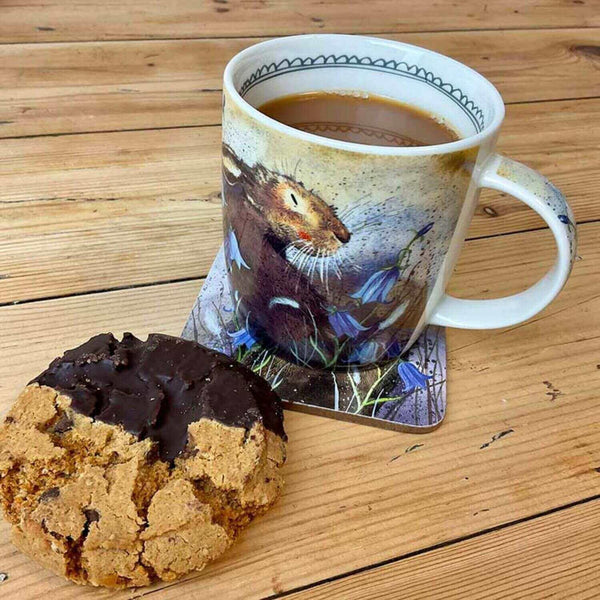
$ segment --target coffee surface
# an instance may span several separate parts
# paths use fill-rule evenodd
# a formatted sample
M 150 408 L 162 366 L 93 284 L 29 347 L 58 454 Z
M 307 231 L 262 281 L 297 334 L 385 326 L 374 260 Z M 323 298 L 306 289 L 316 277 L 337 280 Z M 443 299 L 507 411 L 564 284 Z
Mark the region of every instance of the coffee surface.
M 303 131 L 338 140 L 368 145 L 401 147 L 406 146 L 425 146 L 442 144 L 454 141 L 460 138 L 452 129 L 421 109 L 390 99 L 371 94 L 360 94 L 318 91 L 284 96 L 265 103 L 258 109 L 264 114 L 282 123 Z

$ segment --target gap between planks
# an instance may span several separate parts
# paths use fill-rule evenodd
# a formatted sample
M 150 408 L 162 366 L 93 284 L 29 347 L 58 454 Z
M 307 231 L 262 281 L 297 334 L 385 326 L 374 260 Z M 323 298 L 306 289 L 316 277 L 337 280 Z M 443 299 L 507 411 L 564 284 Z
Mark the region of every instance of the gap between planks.
M 267 35 L 263 34 L 249 35 L 241 33 L 237 35 L 174 37 L 150 37 L 106 39 L 88 39 L 84 38 L 80 39 L 29 41 L 0 42 L 0 47 L 5 46 L 25 46 L 29 45 L 36 46 L 42 45 L 79 44 L 141 42 L 200 41 L 237 40 L 243 39 L 256 40 L 273 39 L 279 37 L 287 37 L 301 34 L 277 34 Z M 377 36 L 408 34 L 418 33 L 423 34 L 442 34 L 475 32 L 475 33 L 498 32 L 508 32 L 512 31 L 521 32 L 560 31 L 574 29 L 588 30 L 599 29 L 598 25 L 534 26 L 530 25 L 521 27 L 516 26 L 495 28 L 490 27 L 455 29 L 424 29 L 403 31 L 398 29 L 393 30 L 367 31 L 358 33 L 347 30 L 337 30 L 333 32 L 309 32 L 313 33 L 326 33 L 344 35 Z
M 26 304 L 74 297 L 126 290 L 130 290 L 155 286 L 194 281 L 202 282 L 208 274 L 208 272 L 197 275 L 186 277 L 148 282 L 88 290 L 79 292 L 67 293 L 58 295 L 5 302 L 0 303 L 0 307 Z M 530 233 L 550 229 L 546 226 L 515 231 L 470 237 L 465 238 L 465 242 L 515 235 Z M 590 220 L 577 222 L 577 227 L 594 223 L 600 222 L 600 218 Z
M 72 43 L 42 47 L 36 46 L 0 47 L 0 136 L 7 138 L 46 134 L 107 131 L 128 131 L 218 123 L 221 115 L 220 92 L 223 68 L 231 57 L 257 40 L 242 38 L 227 41 L 221 40 L 107 43 L 97 42 L 91 45 Z M 570 28 L 565 30 L 532 32 L 459 32 L 448 34 L 411 34 L 388 37 L 427 47 L 456 59 L 478 70 L 496 84 L 507 103 L 598 97 L 600 92 L 597 70 L 598 31 Z
M 5 136 L 0 135 L 0 140 L 15 140 L 24 139 L 53 138 L 70 136 L 119 133 L 131 133 L 153 131 L 178 130 L 183 129 L 199 129 L 209 127 L 221 127 L 221 121 L 198 124 L 190 124 L 167 126 L 113 129 L 103 130 L 96 130 L 53 133 L 47 133 Z M 600 96 L 594 95 L 590 96 L 563 97 L 548 99 L 504 102 L 505 106 L 514 106 L 562 102 L 597 100 Z M 218 90 L 206 90 L 213 92 L 222 92 L 219 88 Z
M 434 3 L 422 3 L 416 12 L 411 0 L 370 0 L 367 14 L 362 0 L 289 0 L 285 2 L 234 0 L 216 3 L 193 0 L 176 0 L 166 3 L 131 0 L 125 3 L 111 2 L 109 11 L 106 4 L 92 0 L 85 2 L 64 0 L 60 3 L 31 0 L 13 0 L 3 10 L 3 20 L 0 24 L 0 42 L 47 41 L 182 37 L 197 37 L 200 30 L 203 37 L 250 35 L 270 36 L 306 33 L 389 31 L 401 32 L 418 31 L 425 25 L 430 30 L 465 30 L 487 28 L 492 24 L 494 29 L 595 26 L 600 24 L 599 15 L 592 0 L 563 1 L 547 0 L 542 4 L 533 0 L 523 0 L 517 7 L 509 0 L 495 0 L 491 2 L 457 2 L 453 0 L 439 0 Z
M 450 586 L 458 592 L 457 598 L 465 598 L 466 589 L 460 587 L 460 582 L 453 580 L 459 570 L 475 571 L 481 560 L 482 551 L 486 551 L 488 562 L 492 553 L 504 555 L 508 548 L 519 563 L 503 576 L 516 580 L 511 583 L 522 588 L 520 569 L 525 562 L 531 567 L 534 560 L 560 561 L 562 557 L 556 557 L 551 547 L 545 550 L 549 556 L 531 556 L 528 540 L 521 544 L 519 540 L 524 536 L 540 538 L 548 537 L 551 544 L 558 542 L 556 531 L 560 528 L 570 530 L 572 523 L 562 524 L 563 519 L 587 520 L 587 532 L 597 524 L 597 517 L 600 510 L 600 494 L 588 498 L 447 542 L 334 577 L 279 594 L 271 595 L 263 600 L 274 600 L 280 598 L 303 600 L 310 598 L 330 598 L 347 599 L 352 590 L 360 590 L 368 594 L 372 587 L 378 598 L 412 598 L 411 592 L 405 589 L 415 582 L 406 578 L 407 572 L 417 569 L 422 587 L 424 578 L 421 573 L 424 566 L 429 571 L 436 569 L 436 584 L 434 589 L 420 590 L 430 598 L 439 597 L 434 590 L 441 591 L 440 585 Z M 482 573 L 471 573 L 464 582 L 470 589 L 468 599 L 508 598 L 510 592 L 496 589 L 491 592 L 489 579 L 497 579 L 502 576 L 493 570 Z M 553 584 L 535 576 L 538 581 L 536 597 L 546 599 L 550 593 L 557 594 Z M 562 593 L 569 593 L 569 599 L 574 600 L 574 584 L 568 584 L 569 590 L 562 585 Z M 572 552 L 582 536 L 580 531 L 575 530 L 579 537 L 568 539 Z M 409 593 L 401 596 L 389 595 L 393 588 Z M 398 575 L 398 571 L 403 571 L 405 586 L 399 586 L 402 575 Z M 386 582 L 397 575 L 394 587 Z M 595 585 L 591 582 L 587 589 L 594 589 Z M 570 571 L 570 581 L 574 578 Z M 527 598 L 532 598 L 529 591 Z M 450 563 L 454 563 L 455 571 Z M 550 565 L 555 569 L 557 565 Z

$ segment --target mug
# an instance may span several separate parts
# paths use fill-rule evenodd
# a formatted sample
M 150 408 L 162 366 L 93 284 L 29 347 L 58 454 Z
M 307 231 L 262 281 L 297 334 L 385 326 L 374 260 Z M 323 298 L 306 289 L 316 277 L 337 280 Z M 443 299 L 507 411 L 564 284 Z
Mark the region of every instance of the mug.
M 568 279 L 577 248 L 574 217 L 562 193 L 540 173 L 494 152 L 505 110 L 500 94 L 485 77 L 459 62 L 429 50 L 396 41 L 349 35 L 303 35 L 265 41 L 242 51 L 229 62 L 224 72 L 223 115 L 223 209 L 225 254 L 235 308 L 235 344 L 252 345 L 256 340 L 299 364 L 322 369 L 379 363 L 395 358 L 409 348 L 427 324 L 478 329 L 506 327 L 531 318 L 553 300 Z M 510 194 L 538 212 L 554 234 L 558 252 L 554 266 L 540 281 L 522 293 L 491 300 L 465 300 L 446 295 L 445 290 L 459 254 L 483 186 Z M 401 147 L 370 145 L 337 140 L 292 128 L 262 114 L 257 107 L 282 96 L 317 91 L 359 92 L 391 98 L 425 111 L 458 133 L 459 140 L 434 146 Z

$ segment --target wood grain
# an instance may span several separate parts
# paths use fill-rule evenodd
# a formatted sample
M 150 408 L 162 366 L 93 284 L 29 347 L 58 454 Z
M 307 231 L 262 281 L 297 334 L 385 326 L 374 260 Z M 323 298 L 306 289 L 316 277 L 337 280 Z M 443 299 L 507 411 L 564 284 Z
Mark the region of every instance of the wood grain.
M 425 600 L 443 599 L 448 600 L 508 600 L 520 598 L 531 600 L 546 600 L 550 597 L 574 600 L 593 600 L 600 586 L 600 574 L 597 568 L 597 559 L 600 549 L 597 530 L 600 519 L 600 501 L 596 500 L 499 531 L 362 573 L 287 596 L 288 600 L 365 600 L 369 598 L 404 600 L 414 599 Z
M 221 239 L 219 161 L 219 129 L 215 127 L 66 136 L 3 141 L 0 163 L 0 303 L 201 276 L 206 274 Z M 578 221 L 600 218 L 597 206 L 597 140 L 600 135 L 600 99 L 509 106 L 499 150 L 542 171 L 564 190 L 573 205 Z M 544 226 L 540 218 L 523 204 L 498 194 L 485 193 L 468 235 L 478 237 Z
M 305 33 L 338 33 L 432 31 L 439 30 L 565 27 L 587 27 L 600 25 L 600 15 L 594 0 L 525 0 L 516 5 L 508 0 L 481 3 L 440 0 L 434 3 L 422 3 L 416 11 L 411 0 L 371 0 L 367 10 L 363 1 L 355 0 L 219 0 L 200 2 L 193 0 L 174 0 L 170 2 L 131 0 L 88 1 L 74 0 L 11 0 L 10 4 L 3 6 L 0 24 L 0 42 L 23 42 L 218 37 L 282 35 Z
M 271 513 L 256 523 L 226 557 L 200 575 L 150 594 L 150 598 L 194 600 L 207 597 L 257 598 L 282 592 L 592 496 L 598 492 L 600 453 L 597 351 L 600 334 L 600 222 L 581 226 L 581 257 L 565 290 L 549 308 L 526 324 L 492 332 L 448 331 L 449 357 L 449 410 L 446 423 L 436 432 L 422 436 L 395 433 L 287 411 L 286 424 L 290 438 L 285 495 Z M 0 308 L 0 382 L 0 410 L 4 412 L 20 387 L 56 354 L 98 330 L 178 333 L 199 286 L 199 281 L 83 296 Z M 530 283 L 554 261 L 549 232 L 540 231 L 469 242 L 451 287 L 454 294 L 472 297 L 509 293 Z M 43 598 L 127 598 L 131 595 L 78 588 L 46 573 L 11 548 L 5 527 L 0 530 L 0 561 L 9 578 L 2 586 L 2 600 Z M 509 428 L 515 431 L 483 449 L 495 434 Z M 546 381 L 562 392 L 552 401 Z M 418 442 L 424 445 L 417 451 L 405 454 L 406 448 Z
M 284 496 L 272 512 L 257 521 L 224 559 L 185 581 L 124 593 L 82 588 L 60 580 L 19 553 L 9 542 L 9 528 L 0 519 L 0 571 L 9 575 L 0 585 L 1 600 L 66 599 L 160 600 L 249 599 L 284 595 L 296 599 L 437 598 L 486 600 L 568 598 L 574 600 L 597 598 L 600 579 L 597 573 L 600 463 L 600 363 L 600 213 L 598 209 L 598 140 L 600 135 L 599 0 L 539 0 L 479 2 L 390 0 L 102 0 L 12 0 L 0 4 L 0 212 L 0 412 L 2 416 L 20 388 L 56 355 L 100 330 L 179 333 L 221 239 L 218 125 L 222 69 L 231 55 L 267 36 L 328 32 L 373 33 L 431 48 L 470 64 L 493 81 L 510 104 L 499 150 L 542 171 L 567 193 L 580 222 L 580 255 L 566 288 L 545 311 L 523 324 L 495 332 L 448 330 L 449 416 L 439 431 L 423 436 L 401 434 L 290 412 L 285 413 L 290 442 Z M 534 282 L 553 263 L 554 247 L 550 233 L 539 218 L 518 201 L 484 191 L 460 261 L 449 292 L 466 298 L 488 298 L 515 292 Z M 514 431 L 488 445 L 499 432 Z M 418 442 L 419 451 L 404 452 Z M 337 581 L 313 587 L 331 577 Z M 134 285 L 145 287 L 104 291 Z
M 222 74 L 226 62 L 239 51 L 261 39 L 191 40 L 42 44 L 21 44 L 0 46 L 0 137 L 215 124 L 220 122 L 220 94 Z M 478 31 L 391 35 L 385 37 L 427 47 L 455 58 L 478 70 L 493 81 L 508 102 L 514 102 L 600 96 L 600 79 L 598 75 L 600 29 L 561 29 L 544 31 Z

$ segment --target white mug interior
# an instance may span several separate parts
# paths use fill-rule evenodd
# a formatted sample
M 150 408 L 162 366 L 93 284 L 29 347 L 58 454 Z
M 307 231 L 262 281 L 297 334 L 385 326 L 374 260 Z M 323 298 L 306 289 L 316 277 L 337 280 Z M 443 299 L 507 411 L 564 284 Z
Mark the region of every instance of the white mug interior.
M 432 51 L 400 42 L 368 37 L 345 35 L 305 35 L 275 39 L 255 45 L 238 54 L 227 66 L 224 79 L 227 92 L 255 118 L 274 128 L 284 128 L 298 137 L 335 148 L 389 154 L 422 154 L 454 151 L 480 144 L 483 139 L 494 134 L 504 118 L 504 104 L 496 88 L 480 74 L 459 62 Z M 375 94 L 418 107 L 452 128 L 460 136 L 459 140 L 439 146 L 406 147 L 370 146 L 326 138 L 291 128 L 263 115 L 257 109 L 266 102 L 280 97 L 310 91 L 352 91 Z

